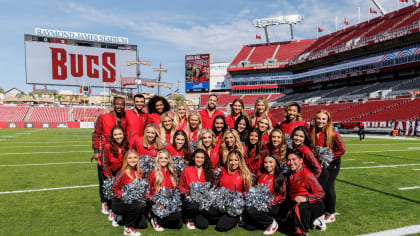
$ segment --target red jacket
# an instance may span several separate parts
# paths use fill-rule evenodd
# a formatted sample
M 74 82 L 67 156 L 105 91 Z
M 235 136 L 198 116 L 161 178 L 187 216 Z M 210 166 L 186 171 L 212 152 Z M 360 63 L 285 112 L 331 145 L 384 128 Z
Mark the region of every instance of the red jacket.
M 246 159 L 248 167 L 251 172 L 251 173 L 255 174 L 259 173 L 262 163 L 263 165 L 263 160 L 267 153 L 266 151 L 262 150 L 260 152 L 260 157 L 257 159 L 255 159 L 256 155 L 256 148 L 253 149 L 249 151 L 251 152 L 248 152 L 248 158 Z
M 332 151 L 334 152 L 334 155 L 333 160 L 337 160 L 341 158 L 342 154 L 343 156 L 345 152 L 345 146 L 343 141 L 341 137 L 337 131 L 334 131 L 334 147 Z M 324 131 L 322 132 L 321 132 L 316 135 L 315 146 L 319 146 L 326 147 L 326 132 Z
M 265 185 L 269 187 L 269 191 L 273 196 L 274 198 L 271 204 L 269 205 L 275 205 L 280 204 L 285 200 L 286 196 L 286 181 L 284 181 L 283 186 L 283 192 L 282 194 L 278 193 L 274 193 L 274 186 L 273 182 L 274 178 L 274 174 L 270 174 L 264 173 L 257 178 L 256 183 L 257 184 L 261 185 Z
M 236 120 L 236 117 L 235 117 L 231 115 L 230 115 L 226 117 L 226 122 L 227 126 L 231 129 L 234 129 L 235 124 Z
M 291 135 L 294 129 L 299 126 L 303 126 L 307 128 L 309 131 L 308 127 L 309 128 L 304 120 L 300 121 L 292 121 L 290 122 L 286 121 L 282 121 L 280 124 L 280 129 L 286 134 Z
M 153 144 L 148 148 L 144 147 L 143 144 L 144 138 L 142 137 L 138 137 L 135 141 L 133 145 L 133 149 L 134 147 L 137 151 L 140 157 L 140 158 L 147 155 L 148 156 L 152 157 L 150 158 L 154 158 L 156 157 L 159 150 L 155 148 L 155 145 Z
M 119 151 L 117 157 L 114 156 L 110 149 L 110 143 L 106 143 L 104 149 L 102 153 L 102 167 L 104 175 L 108 178 L 113 177 L 112 171 L 114 173 L 120 169 L 122 165 L 124 153 L 121 147 L 119 147 Z
M 243 193 L 248 191 L 245 187 L 243 181 L 243 180 L 239 173 L 239 170 L 237 170 L 231 174 L 230 175 L 226 169 L 227 168 L 222 168 L 219 179 L 218 186 L 223 187 L 232 191 L 236 191 L 235 190 Z
M 208 153 L 212 164 L 213 169 L 216 170 L 219 166 L 220 162 L 219 157 L 219 147 L 217 143 L 216 146 L 210 150 L 210 152 L 207 151 L 207 155 Z
M 276 121 L 270 113 L 267 113 L 267 115 L 269 118 L 271 122 L 273 127 L 275 127 L 277 123 Z M 261 113 L 261 115 L 256 117 L 255 121 L 252 125 L 251 123 L 251 128 L 253 128 L 257 127 L 258 120 L 262 115 Z
M 135 110 L 131 109 L 132 110 L 127 110 L 125 111 L 126 115 L 126 132 L 129 142 L 130 145 L 132 145 L 137 137 L 141 137 L 144 133 L 144 129 L 146 125 L 148 117 L 147 113 L 142 112 L 142 113 L 137 114 Z
M 199 133 L 197 129 L 196 131 L 195 131 L 191 133 L 191 131 L 189 131 L 188 135 L 187 133 L 189 141 L 191 144 L 191 142 L 195 142 L 195 144 L 198 140 L 198 133 Z
M 325 194 L 317 179 L 315 177 L 309 170 L 303 167 L 297 171 L 294 175 L 290 174 L 288 177 L 288 188 L 289 196 L 293 202 L 296 196 L 304 196 L 308 198 L 308 202 L 312 204 L 319 201 L 324 198 Z
M 166 169 L 161 169 L 161 171 L 163 175 L 163 179 L 161 183 L 161 187 L 165 187 L 167 189 L 174 189 L 174 187 L 172 181 L 171 176 L 168 170 Z M 154 194 L 155 194 L 156 189 L 155 188 L 155 183 L 156 179 L 155 175 L 155 171 L 154 169 L 150 171 L 148 178 L 148 180 L 150 188 L 150 199 L 152 199 Z
M 124 186 L 128 184 L 133 183 L 133 180 L 130 179 L 126 172 L 127 171 L 119 171 L 113 184 L 111 190 L 113 193 L 114 197 L 121 200 L 122 190 Z M 132 176 L 135 180 L 136 176 L 136 171 L 134 170 L 130 170 L 131 177 Z M 142 177 L 142 172 L 141 175 L 137 177 Z
M 315 157 L 313 153 L 310 149 L 310 148 L 305 145 L 300 146 L 302 147 L 297 147 L 297 149 L 301 151 L 303 155 L 303 162 L 306 168 L 308 168 L 314 175 L 314 176 L 318 178 L 320 175 L 322 171 L 322 168 L 319 162 Z
M 160 119 L 161 121 L 161 115 L 156 113 L 150 113 L 152 114 L 148 114 L 148 117 L 147 124 L 153 123 L 157 125 L 156 126 L 158 127 L 159 130 Z
M 177 124 L 176 131 L 179 130 L 183 130 L 184 132 L 187 126 L 187 119 L 185 118 Z
M 262 142 L 263 146 L 267 146 L 270 142 L 270 140 L 268 132 L 265 132 L 262 136 Z
M 189 185 L 193 182 L 202 182 L 202 183 L 206 182 L 206 180 L 204 174 L 204 170 L 202 170 L 200 176 L 198 176 L 198 170 L 193 166 L 189 166 L 185 168 L 184 168 L 179 181 L 179 189 L 182 193 L 186 194 L 187 193 L 189 189 Z
M 206 108 L 205 108 L 201 110 L 200 109 L 199 113 L 201 117 L 202 121 L 202 128 L 205 129 L 212 129 L 213 122 L 215 117 L 219 115 L 221 115 L 224 117 L 225 117 L 224 113 L 216 109 L 212 115 L 211 117 L 210 117 L 208 112 Z
M 183 158 L 185 160 L 184 154 L 184 150 L 182 147 L 181 150 L 177 151 L 175 147 L 174 148 L 173 144 L 169 144 L 165 146 L 166 150 L 168 150 L 172 157 L 175 156 L 179 156 Z
M 220 146 L 222 143 L 223 136 L 221 132 L 220 134 L 216 136 L 216 146 Z

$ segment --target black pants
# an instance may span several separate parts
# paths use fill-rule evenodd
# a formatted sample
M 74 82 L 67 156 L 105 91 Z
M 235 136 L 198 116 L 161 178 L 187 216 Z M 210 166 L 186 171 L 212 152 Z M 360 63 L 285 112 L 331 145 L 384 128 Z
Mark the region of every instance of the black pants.
M 365 139 L 365 130 L 364 129 L 360 129 L 358 133 L 359 133 L 359 137 L 360 141 L 364 139 Z
M 274 205 L 269 207 L 269 211 L 268 212 L 260 211 L 253 207 L 249 207 L 246 212 L 245 215 L 245 219 L 246 224 L 245 228 L 248 230 L 254 230 L 258 228 L 264 228 L 273 223 L 273 217 L 275 220 L 278 216 L 280 212 L 280 205 Z
M 293 206 L 293 210 L 292 213 L 295 226 L 295 232 L 299 234 L 307 233 L 312 226 L 312 222 L 323 214 L 325 210 L 325 206 L 323 201 L 321 199 L 321 201 L 311 204 L 309 202 L 297 203 Z
M 123 221 L 125 226 L 129 227 L 140 228 L 146 228 L 147 226 L 147 222 L 146 218 L 144 214 L 144 208 L 142 204 L 138 201 L 133 201 L 133 203 L 129 204 L 125 204 L 122 200 L 113 198 L 112 203 L 112 210 L 115 214 L 122 215 L 123 217 Z
M 215 229 L 216 231 L 225 232 L 235 227 L 238 223 L 240 218 L 239 216 L 233 217 L 227 214 L 228 213 L 222 213 L 217 223 Z
M 195 218 L 199 213 L 199 204 L 195 202 L 190 202 L 184 199 L 183 202 L 183 214 L 186 221 L 191 221 L 195 219 Z
M 98 178 L 99 184 L 99 195 L 102 203 L 108 202 L 107 201 L 107 199 L 105 199 L 103 191 L 103 185 L 105 178 L 104 174 L 103 173 L 102 167 L 98 164 L 97 167 Z
M 212 207 L 210 207 L 208 211 L 199 211 L 198 216 L 197 214 L 194 220 L 195 226 L 200 229 L 207 229 L 209 224 L 210 225 L 217 224 L 221 216 L 221 214 L 216 208 Z
M 341 162 L 341 158 L 337 160 L 333 161 L 327 169 L 328 169 L 329 176 L 326 187 L 324 190 L 326 194 L 325 201 L 326 208 L 326 212 L 331 213 L 335 213 L 336 198 L 335 187 L 335 181 L 339 173 Z
M 329 173 L 327 167 L 322 167 L 322 171 L 320 176 L 318 177 L 318 181 L 322 187 L 325 192 L 326 190 L 324 189 L 326 189 L 329 177 Z
M 177 212 L 178 213 L 173 213 L 165 217 L 161 218 L 157 216 L 152 213 L 155 218 L 156 219 L 158 224 L 164 228 L 177 229 L 183 228 L 182 227 L 183 223 L 182 221 L 182 217 L 181 213 Z

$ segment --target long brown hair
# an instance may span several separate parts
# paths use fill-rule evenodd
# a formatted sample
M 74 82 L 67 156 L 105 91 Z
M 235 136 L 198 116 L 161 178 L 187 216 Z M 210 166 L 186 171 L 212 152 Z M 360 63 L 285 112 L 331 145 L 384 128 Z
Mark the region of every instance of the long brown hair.
M 244 156 L 244 150 L 240 140 L 239 135 L 237 131 L 233 129 L 229 129 L 225 131 L 225 132 L 222 139 L 221 149 L 222 155 L 222 165 L 226 165 L 227 161 L 227 158 L 230 150 L 229 149 L 226 145 L 226 142 L 225 142 L 227 134 L 231 134 L 233 135 L 235 139 L 235 143 L 233 149 L 233 150 L 237 150 L 242 154 L 240 155 Z
M 248 120 L 250 120 L 248 115 L 245 110 L 245 107 L 243 102 L 240 98 L 236 98 L 231 104 L 230 107 L 231 105 L 231 116 L 233 116 L 233 105 L 237 102 L 239 102 L 242 108 L 241 107 L 241 111 L 240 113 L 248 118 Z
M 203 169 L 206 182 L 210 182 L 212 186 L 213 185 L 216 185 L 216 179 L 212 163 L 209 156 L 204 149 L 198 149 L 193 152 L 190 164 L 190 166 L 195 166 L 195 158 L 196 154 L 201 153 L 204 155 L 205 159 L 202 167 Z
M 279 161 L 283 164 L 287 163 L 286 162 L 286 160 L 287 144 L 286 139 L 284 133 L 281 129 L 277 128 L 274 128 L 269 135 L 270 143 L 271 147 L 276 148 L 273 146 L 272 137 L 274 132 L 276 132 L 280 133 L 281 137 L 280 151 Z
M 166 141 L 165 137 L 167 132 L 164 127 L 163 123 L 164 119 L 168 117 L 169 118 L 172 120 L 172 126 L 170 130 L 171 136 L 170 135 L 170 140 L 172 140 L 175 132 L 176 130 L 176 123 L 175 123 L 173 115 L 169 112 L 166 112 L 161 115 L 160 124 L 160 135 L 162 139 L 162 142 Z
M 317 115 L 321 113 L 327 115 L 328 119 L 326 128 L 324 129 L 326 133 L 326 143 L 327 147 L 331 150 L 333 150 L 334 146 L 334 142 L 335 134 L 332 122 L 331 115 L 327 110 L 323 109 L 320 109 L 315 115 L 312 122 L 312 133 L 311 131 L 312 140 L 315 147 L 316 138 L 316 134 L 321 132 L 324 130 L 319 130 L 316 125 L 316 119 Z
M 268 158 L 270 158 L 274 159 L 276 164 L 274 172 L 273 185 L 273 187 L 274 193 L 283 194 L 285 190 L 283 187 L 285 180 L 284 176 L 282 172 L 281 164 L 280 160 L 273 155 L 268 155 L 263 158 L 263 163 L 261 166 L 261 174 L 268 173 L 264 166 L 264 160 Z
M 111 130 L 109 137 L 110 149 L 110 150 L 114 157 L 118 157 L 119 148 L 123 149 L 122 150 L 122 154 L 124 155 L 126 151 L 127 150 L 129 149 L 129 145 L 126 134 L 123 128 L 119 125 L 115 125 Z M 120 129 L 123 133 L 124 138 L 121 144 L 118 144 L 114 138 L 113 135 L 114 131 Z
M 232 174 L 230 170 L 231 166 L 230 161 L 229 163 L 229 158 L 234 155 L 237 156 L 239 165 L 238 164 L 239 173 L 243 181 L 244 187 L 247 191 L 252 185 L 252 181 L 251 174 L 247 165 L 245 161 L 245 159 L 242 153 L 237 150 L 231 150 L 233 151 L 229 152 L 227 159 L 226 168 L 228 173 L 231 174 Z
M 264 97 L 258 97 L 255 103 L 254 108 L 254 115 L 252 119 L 252 125 L 255 124 L 255 123 L 259 116 L 264 115 L 268 115 L 269 109 L 268 102 L 266 98 Z M 261 114 L 258 113 L 257 106 L 260 102 L 264 103 L 265 109 L 263 113 Z

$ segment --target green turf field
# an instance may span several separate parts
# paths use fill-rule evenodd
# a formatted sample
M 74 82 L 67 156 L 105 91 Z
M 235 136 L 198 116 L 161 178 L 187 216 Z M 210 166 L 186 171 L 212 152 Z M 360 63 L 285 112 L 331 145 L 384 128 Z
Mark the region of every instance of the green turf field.
M 90 164 L 91 150 L 91 129 L 0 129 L 0 170 L 1 174 L 0 191 L 0 235 L 122 235 L 123 227 L 113 228 L 105 215 L 100 214 L 100 203 L 98 195 L 98 187 L 88 187 L 97 184 L 96 164 Z M 368 138 L 362 143 L 356 138 L 344 138 L 347 150 L 343 158 L 342 169 L 336 182 L 337 202 L 337 210 L 340 214 L 335 223 L 328 224 L 327 231 L 323 232 L 315 230 L 310 231 L 309 235 L 355 235 L 420 224 L 420 189 L 400 190 L 398 188 L 420 186 L 420 139 L 397 140 Z M 150 225 L 147 229 L 139 231 L 144 235 L 211 235 L 217 233 L 212 226 L 205 231 L 198 230 L 190 231 L 185 228 L 178 230 L 167 230 L 157 234 Z M 56 188 L 69 186 L 89 186 L 83 188 L 65 189 L 47 191 L 4 193 L 12 191 Z M 241 228 L 236 228 L 225 234 L 234 235 L 248 235 L 251 233 Z M 263 231 L 253 231 L 252 235 L 263 235 Z M 285 235 L 278 232 L 274 235 Z

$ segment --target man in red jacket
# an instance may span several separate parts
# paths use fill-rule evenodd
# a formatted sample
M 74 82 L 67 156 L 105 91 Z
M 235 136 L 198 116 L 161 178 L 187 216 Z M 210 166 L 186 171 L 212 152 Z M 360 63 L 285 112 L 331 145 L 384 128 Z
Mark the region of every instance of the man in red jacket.
M 144 129 L 146 125 L 148 116 L 143 110 L 143 109 L 145 105 L 145 99 L 143 95 L 141 94 L 136 94 L 134 97 L 134 109 L 130 110 L 126 110 L 126 123 L 127 125 L 126 130 L 127 138 L 129 142 L 130 148 L 134 142 L 137 138 L 138 137 L 143 136 L 144 132 Z
M 208 99 L 207 106 L 208 107 L 199 111 L 199 112 L 202 119 L 202 128 L 205 129 L 212 129 L 213 122 L 215 117 L 219 115 L 225 116 L 224 115 L 224 114 L 216 109 L 218 98 L 216 94 L 211 94 Z

